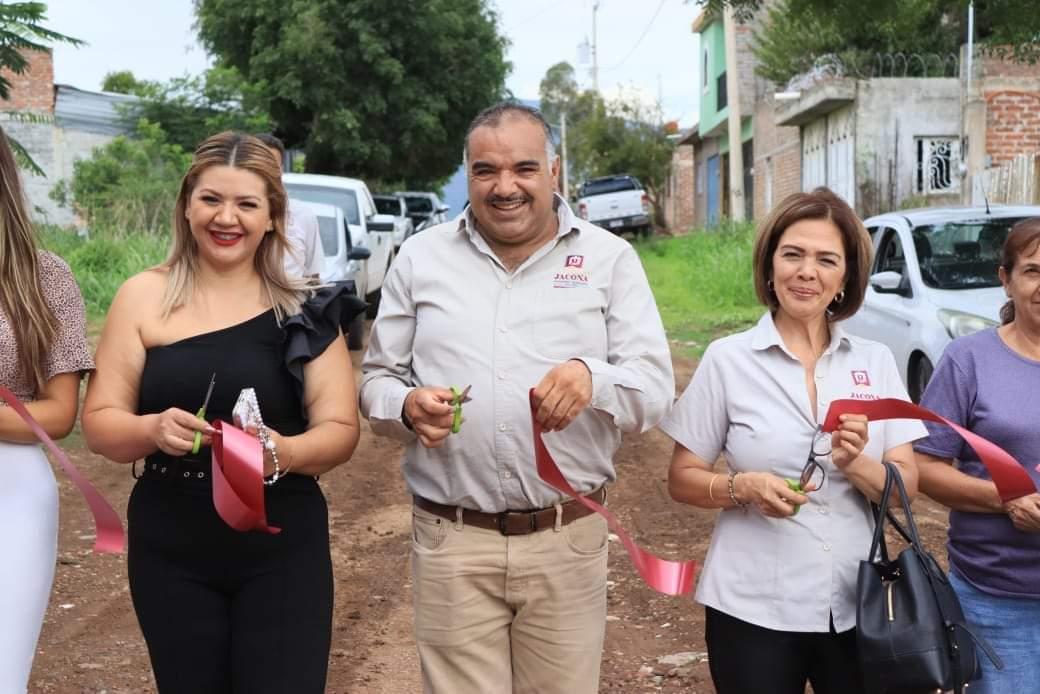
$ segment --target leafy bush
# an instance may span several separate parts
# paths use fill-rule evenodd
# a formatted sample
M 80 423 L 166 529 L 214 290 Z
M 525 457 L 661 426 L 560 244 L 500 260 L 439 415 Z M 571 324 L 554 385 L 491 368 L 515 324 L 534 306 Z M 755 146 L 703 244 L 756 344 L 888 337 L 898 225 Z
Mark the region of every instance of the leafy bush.
M 41 245 L 61 257 L 69 264 L 82 292 L 86 306 L 88 318 L 92 321 L 102 321 L 119 286 L 130 276 L 162 262 L 166 257 L 169 245 L 169 236 L 165 234 L 124 234 L 120 236 L 104 233 L 95 233 L 90 238 L 82 237 L 71 231 L 55 226 L 47 226 L 40 229 Z
M 119 136 L 104 146 L 95 149 L 91 158 L 75 161 L 71 183 L 62 180 L 49 195 L 60 204 L 72 207 L 87 223 L 92 232 L 120 238 L 137 233 L 156 235 L 168 232 L 180 180 L 191 163 L 191 155 L 178 145 L 169 144 L 162 127 L 143 119 L 138 124 L 138 138 Z

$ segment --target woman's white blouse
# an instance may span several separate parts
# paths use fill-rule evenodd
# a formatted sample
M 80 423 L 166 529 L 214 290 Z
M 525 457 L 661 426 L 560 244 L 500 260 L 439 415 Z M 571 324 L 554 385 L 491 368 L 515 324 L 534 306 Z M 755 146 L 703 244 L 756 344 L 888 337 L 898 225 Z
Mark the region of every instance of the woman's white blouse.
M 804 367 L 785 347 L 768 312 L 753 329 L 714 341 L 708 348 L 692 380 L 660 427 L 672 438 L 704 461 L 713 462 L 722 453 L 731 472 L 768 472 L 796 480 L 806 462 L 817 425 L 823 422 L 831 402 L 840 399 L 908 398 L 888 347 L 844 333 L 839 324 L 831 326 L 831 342 L 816 365 L 817 412 L 811 412 Z M 826 457 L 822 461 L 827 473 L 826 483 L 794 517 L 779 519 L 765 517 L 753 507 L 720 511 L 696 592 L 696 600 L 746 622 L 778 631 L 828 632 L 832 621 L 838 633 L 855 627 L 855 594 L 858 566 L 869 551 L 873 525 L 868 501 Z M 871 421 L 865 454 L 880 462 L 884 452 L 928 434 L 919 420 Z M 715 495 L 727 495 L 727 484 L 720 478 L 714 486 Z

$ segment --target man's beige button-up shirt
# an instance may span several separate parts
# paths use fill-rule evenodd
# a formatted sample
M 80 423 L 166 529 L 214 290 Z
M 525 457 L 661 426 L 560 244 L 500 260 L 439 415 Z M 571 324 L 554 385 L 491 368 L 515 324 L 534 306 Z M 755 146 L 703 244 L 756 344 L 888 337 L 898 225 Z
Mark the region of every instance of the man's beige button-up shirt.
M 674 381 L 667 339 L 642 266 L 630 243 L 575 217 L 562 198 L 556 197 L 559 233 L 512 273 L 506 270 L 475 228 L 469 208 L 454 221 L 424 231 L 405 242 L 383 286 L 380 312 L 372 328 L 360 390 L 361 409 L 376 433 L 408 442 L 401 470 L 410 491 L 433 501 L 488 512 L 548 507 L 562 496 L 538 478 L 535 467 L 528 393 L 551 368 L 571 358 L 581 359 L 592 372 L 593 402 L 564 431 L 546 434 L 544 440 L 561 470 L 577 491 L 585 494 L 616 478 L 612 460 L 623 432 L 642 432 L 656 425 L 674 401 Z M 416 386 L 472 386 L 460 433 L 450 435 L 439 449 L 426 449 L 400 419 L 405 396 Z

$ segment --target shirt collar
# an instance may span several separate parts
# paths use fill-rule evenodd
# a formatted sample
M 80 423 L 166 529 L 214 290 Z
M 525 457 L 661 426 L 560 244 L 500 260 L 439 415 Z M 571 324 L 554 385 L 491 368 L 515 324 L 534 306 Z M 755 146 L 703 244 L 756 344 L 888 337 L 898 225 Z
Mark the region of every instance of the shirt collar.
M 559 223 L 556 238 L 561 238 L 573 231 L 580 234 L 580 229 L 576 223 L 576 219 L 572 210 L 564 198 L 557 193 L 554 193 L 554 207 L 556 211 Z M 467 204 L 465 208 L 458 218 L 458 231 L 467 233 L 471 240 L 477 232 L 476 225 L 476 220 L 473 215 L 471 205 Z
M 777 346 L 788 352 L 776 328 L 772 312 L 767 311 L 753 329 L 751 346 L 753 350 L 766 350 L 773 346 Z M 828 346 L 823 353 L 828 354 L 837 350 L 840 346 L 849 344 L 849 339 L 840 323 L 830 322 L 829 326 L 831 338 Z

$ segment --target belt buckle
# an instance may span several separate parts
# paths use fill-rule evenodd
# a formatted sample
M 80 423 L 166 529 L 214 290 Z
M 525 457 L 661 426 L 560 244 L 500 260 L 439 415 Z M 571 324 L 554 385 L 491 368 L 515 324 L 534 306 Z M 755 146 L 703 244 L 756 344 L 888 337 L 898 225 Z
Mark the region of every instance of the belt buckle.
M 516 512 L 506 511 L 498 514 L 497 517 L 499 531 L 504 536 L 529 534 L 537 531 L 537 527 L 536 514 L 532 512 Z M 528 516 L 528 527 L 514 532 L 510 531 L 508 520 L 510 516 Z

